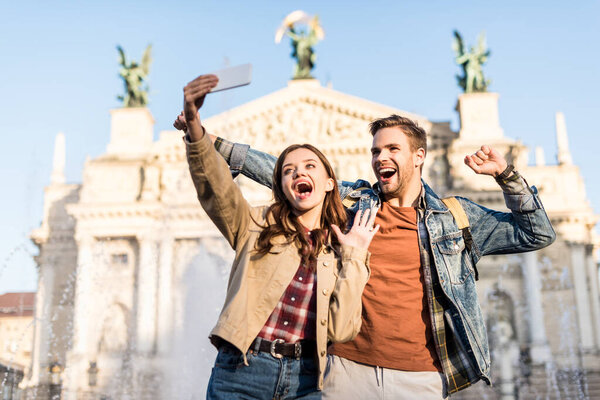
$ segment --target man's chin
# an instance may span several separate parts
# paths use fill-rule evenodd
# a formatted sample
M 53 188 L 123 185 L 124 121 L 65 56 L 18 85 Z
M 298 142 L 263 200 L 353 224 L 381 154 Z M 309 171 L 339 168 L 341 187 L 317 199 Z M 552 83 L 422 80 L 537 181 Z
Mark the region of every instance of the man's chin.
M 393 182 L 385 182 L 378 181 L 381 192 L 385 194 L 392 193 L 398 190 L 398 185 L 393 183 Z

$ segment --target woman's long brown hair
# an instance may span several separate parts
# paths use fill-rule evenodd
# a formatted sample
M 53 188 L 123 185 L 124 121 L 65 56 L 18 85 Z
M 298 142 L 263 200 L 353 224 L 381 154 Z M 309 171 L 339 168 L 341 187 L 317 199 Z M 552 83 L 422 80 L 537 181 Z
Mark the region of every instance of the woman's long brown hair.
M 295 243 L 299 248 L 299 254 L 306 265 L 310 265 L 316 260 L 321 248 L 327 242 L 327 235 L 332 235 L 330 227 L 333 223 L 344 230 L 347 220 L 347 216 L 341 200 L 337 183 L 333 169 L 325 156 L 316 148 L 309 144 L 296 144 L 288 147 L 282 152 L 276 162 L 273 174 L 273 185 L 272 190 L 275 202 L 268 208 L 266 215 L 267 224 L 260 234 L 256 244 L 256 250 L 261 256 L 269 253 L 273 245 L 271 239 L 276 236 L 283 235 L 287 238 L 288 243 Z M 333 190 L 325 193 L 319 227 L 311 232 L 312 246 L 304 227 L 298 221 L 293 208 L 284 194 L 282 184 L 282 168 L 284 160 L 289 153 L 300 148 L 308 149 L 315 154 L 323 164 L 328 175 L 335 182 Z M 337 244 L 337 238 L 333 234 L 332 241 Z

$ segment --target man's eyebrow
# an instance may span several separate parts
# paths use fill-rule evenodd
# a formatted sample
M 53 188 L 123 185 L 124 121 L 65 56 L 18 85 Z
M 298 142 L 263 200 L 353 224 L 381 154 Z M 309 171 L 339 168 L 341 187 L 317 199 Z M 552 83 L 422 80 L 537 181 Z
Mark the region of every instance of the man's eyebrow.
M 385 145 L 384 144 L 383 148 L 396 147 L 400 147 L 402 146 L 398 143 L 390 143 Z M 379 150 L 381 147 L 377 146 L 373 146 L 372 148 L 371 146 L 371 151 L 375 150 Z
M 302 162 L 307 162 L 311 161 L 316 162 L 316 159 L 309 158 L 309 159 L 302 160 Z M 283 165 L 282 168 L 285 168 L 287 166 L 292 165 L 292 163 L 287 163 Z

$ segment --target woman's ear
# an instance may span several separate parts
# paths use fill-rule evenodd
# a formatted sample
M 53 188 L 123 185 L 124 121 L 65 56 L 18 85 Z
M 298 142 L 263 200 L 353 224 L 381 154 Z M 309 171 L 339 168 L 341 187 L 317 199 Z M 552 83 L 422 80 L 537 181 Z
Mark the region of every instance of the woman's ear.
M 326 185 L 326 189 L 325 187 L 326 192 L 328 192 L 333 190 L 335 186 L 335 182 L 333 178 L 328 178 Z

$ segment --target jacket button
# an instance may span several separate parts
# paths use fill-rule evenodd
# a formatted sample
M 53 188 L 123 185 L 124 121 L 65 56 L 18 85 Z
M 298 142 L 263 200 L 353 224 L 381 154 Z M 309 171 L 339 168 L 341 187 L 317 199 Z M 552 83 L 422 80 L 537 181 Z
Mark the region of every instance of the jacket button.
M 321 321 L 321 325 L 325 326 L 327 322 L 327 320 L 326 319 L 322 319 Z
M 321 351 L 320 355 L 322 356 L 320 357 L 324 357 L 326 353 L 326 351 Z
M 327 296 L 329 292 L 327 289 L 323 289 L 322 294 L 323 292 L 323 295 Z

